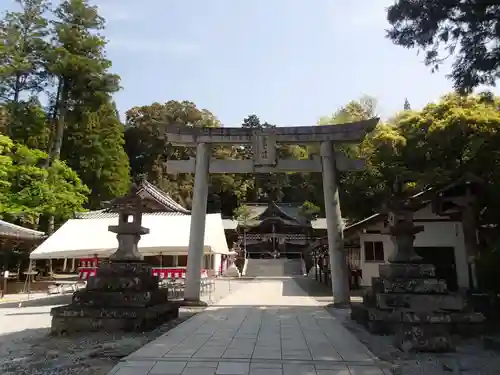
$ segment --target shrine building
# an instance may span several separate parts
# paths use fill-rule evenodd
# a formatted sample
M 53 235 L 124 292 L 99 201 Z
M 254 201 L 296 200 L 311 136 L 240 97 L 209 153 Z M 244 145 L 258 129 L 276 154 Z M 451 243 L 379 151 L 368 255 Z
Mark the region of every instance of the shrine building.
M 301 213 L 300 204 L 284 203 L 278 203 L 271 201 L 267 203 L 252 203 L 244 204 L 250 209 L 250 215 L 244 221 L 240 220 L 224 219 L 227 238 L 237 240 L 241 249 L 245 250 L 247 258 L 270 258 L 276 256 L 288 258 L 307 258 L 307 252 L 311 244 L 319 238 L 326 236 L 326 218 L 320 218 L 310 219 Z

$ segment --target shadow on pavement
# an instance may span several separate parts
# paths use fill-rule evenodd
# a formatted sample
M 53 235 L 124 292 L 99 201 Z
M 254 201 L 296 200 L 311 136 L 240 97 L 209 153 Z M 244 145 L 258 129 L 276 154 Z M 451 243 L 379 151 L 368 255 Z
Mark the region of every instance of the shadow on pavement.
M 0 309 L 6 309 L 17 308 L 21 302 L 22 307 L 38 307 L 67 304 L 71 302 L 72 294 L 67 294 L 63 295 L 51 296 L 29 300 L 28 299 L 12 302 L 1 303 L 0 299 Z
M 34 374 L 59 375 L 75 374 L 82 375 L 105 375 L 122 359 L 192 317 L 196 313 L 181 309 L 179 318 L 165 323 L 152 331 L 144 332 L 119 332 L 115 333 L 95 332 L 85 332 L 64 336 L 54 336 L 50 334 L 50 328 L 32 328 L 4 334 L 0 334 L 0 375 L 30 375 Z

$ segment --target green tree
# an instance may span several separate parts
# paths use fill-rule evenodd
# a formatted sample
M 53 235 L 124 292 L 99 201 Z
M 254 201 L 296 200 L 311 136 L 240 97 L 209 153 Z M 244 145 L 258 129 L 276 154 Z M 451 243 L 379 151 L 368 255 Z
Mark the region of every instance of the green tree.
M 5 116 L 1 131 L 5 134 L 10 135 L 13 141 L 21 143 L 31 148 L 46 150 L 48 146 L 50 132 L 49 130 L 47 114 L 36 96 L 30 99 L 16 103 L 8 103 L 3 106 Z
M 391 25 L 387 35 L 395 44 L 408 48 L 416 48 L 426 52 L 425 63 L 435 70 L 451 55 L 455 58 L 450 75 L 456 89 L 462 93 L 469 93 L 475 88 L 481 85 L 487 85 L 494 86 L 500 74 L 500 7 L 497 1 L 460 0 L 446 1 L 424 0 L 399 0 L 388 8 L 388 20 Z
M 48 160 L 56 160 L 60 157 L 67 120 L 68 112 L 72 110 L 81 112 L 74 117 L 83 116 L 86 110 L 96 110 L 109 101 L 109 95 L 119 89 L 118 76 L 108 73 L 112 63 L 105 57 L 104 50 L 106 43 L 105 38 L 98 33 L 104 28 L 104 19 L 99 16 L 97 7 L 89 5 L 88 0 L 64 0 L 54 9 L 54 20 L 51 21 L 53 28 L 50 53 L 47 55 L 49 72 L 55 79 L 57 83 L 53 101 L 52 117 L 56 120 L 52 135 L 52 141 Z
M 246 227 L 248 224 L 252 214 L 251 210 L 248 205 L 243 204 L 239 206 L 234 210 L 234 216 L 233 216 L 242 226 Z
M 130 185 L 129 163 L 127 155 L 124 150 L 124 129 L 116 114 L 115 106 L 111 102 L 103 105 L 95 112 L 85 112 L 81 118 L 76 119 L 72 118 L 73 113 L 68 116 L 68 123 L 65 133 L 61 156 L 68 164 L 72 168 L 77 171 L 84 184 L 92 188 L 88 204 L 90 209 L 99 209 L 101 202 L 109 200 L 115 197 L 125 195 L 129 189 Z
M 321 211 L 319 207 L 313 203 L 309 201 L 305 201 L 299 208 L 300 214 L 310 220 L 314 219 L 320 212 Z
M 56 161 L 48 168 L 41 167 L 43 161 L 48 155 L 42 151 L 29 148 L 23 145 L 14 143 L 10 138 L 0 134 L 0 217 L 7 220 L 29 226 L 35 227 L 41 215 L 50 215 L 55 217 L 57 221 L 65 220 L 71 217 L 75 212 L 83 210 L 83 206 L 87 200 L 86 196 L 89 192 L 88 188 L 82 184 L 77 174 L 61 161 Z
M 188 207 L 191 205 L 194 179 L 191 174 L 169 174 L 165 168 L 166 160 L 181 160 L 195 157 L 195 150 L 191 148 L 173 146 L 166 141 L 163 135 L 166 125 L 179 125 L 189 127 L 220 127 L 220 122 L 212 113 L 205 109 L 199 109 L 193 102 L 185 101 L 170 101 L 163 104 L 155 103 L 149 106 L 135 107 L 126 112 L 125 148 L 130 160 L 131 173 L 134 180 L 145 178 L 166 191 L 178 202 Z M 227 174 L 211 175 L 211 181 L 208 200 L 208 212 L 220 211 L 230 216 L 241 198 L 246 195 L 248 188 L 246 180 L 237 175 Z M 223 159 L 237 157 L 237 148 L 219 147 L 213 147 L 214 158 Z
M 21 10 L 14 12 L 6 12 L 0 24 L 0 101 L 15 103 L 19 102 L 23 93 L 28 95 L 37 94 L 42 91 L 46 76 L 44 68 L 44 53 L 46 49 L 46 38 L 48 34 L 48 22 L 44 15 L 48 8 L 48 2 L 44 0 L 14 0 Z
M 340 173 L 340 195 L 343 215 L 347 221 L 355 221 L 363 218 L 373 213 L 373 210 L 378 208 L 381 196 L 381 188 L 378 167 L 371 159 L 373 155 L 374 149 L 371 145 L 371 134 L 361 144 L 351 145 L 339 145 L 337 151 L 341 152 L 352 158 L 364 159 L 366 162 L 366 168 L 362 171 L 348 171 Z M 368 96 L 364 96 L 359 99 L 351 101 L 333 113 L 332 115 L 320 118 L 319 125 L 332 125 L 360 121 L 376 117 L 377 106 L 377 102 L 375 98 Z M 324 206 L 323 197 L 322 178 L 321 173 L 312 173 L 310 178 L 312 179 L 311 185 L 314 190 L 314 199 L 312 202 L 320 206 Z M 318 155 L 319 151 L 317 147 L 309 147 L 310 154 Z

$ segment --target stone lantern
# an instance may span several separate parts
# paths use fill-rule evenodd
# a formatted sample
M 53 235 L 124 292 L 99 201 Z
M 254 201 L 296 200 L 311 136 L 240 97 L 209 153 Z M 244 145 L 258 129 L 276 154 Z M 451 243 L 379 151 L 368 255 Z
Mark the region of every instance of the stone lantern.
M 424 204 L 417 195 L 404 200 L 399 186 L 393 199 L 388 206 L 388 218 L 389 228 L 385 233 L 390 234 L 394 248 L 388 264 L 379 264 L 379 277 L 372 278 L 372 288 L 363 296 L 363 304 L 359 306 L 352 306 L 352 318 L 365 326 L 373 333 L 394 334 L 394 345 L 404 351 L 448 351 L 453 349 L 451 333 L 468 333 L 476 331 L 484 320 L 482 314 L 471 311 L 467 308 L 464 298 L 460 295 L 448 292 L 446 281 L 438 277 L 434 264 L 427 264 L 416 253 L 413 245 L 416 234 L 423 231 L 425 227 L 413 225 L 413 212 Z
M 118 213 L 118 225 L 112 225 L 108 227 L 109 231 L 117 234 L 118 246 L 117 251 L 108 258 L 112 261 L 130 261 L 135 262 L 144 260 L 138 249 L 138 243 L 142 235 L 149 234 L 149 229 L 142 227 L 142 217 L 143 213 L 149 211 L 147 207 L 143 204 L 143 200 L 136 194 L 137 190 L 136 186 L 132 185 L 131 191 L 127 196 L 116 199 L 108 204 L 110 211 Z
M 138 248 L 138 243 L 142 235 L 149 234 L 149 229 L 142 227 L 142 213 L 148 209 L 143 205 L 141 198 L 136 194 L 136 187 L 132 186 L 130 194 L 124 197 L 116 199 L 109 204 L 112 211 L 118 214 L 118 225 L 109 225 L 108 230 L 117 234 L 118 244 L 117 251 L 110 256 L 110 262 L 101 262 L 94 277 L 89 278 L 85 289 L 74 293 L 71 304 L 51 309 L 52 321 L 52 332 L 57 334 L 64 333 L 95 331 L 113 332 L 118 331 L 142 331 L 151 329 L 178 316 L 179 303 L 168 301 L 168 290 L 159 288 L 157 277 L 153 276 L 151 266 L 144 262 Z

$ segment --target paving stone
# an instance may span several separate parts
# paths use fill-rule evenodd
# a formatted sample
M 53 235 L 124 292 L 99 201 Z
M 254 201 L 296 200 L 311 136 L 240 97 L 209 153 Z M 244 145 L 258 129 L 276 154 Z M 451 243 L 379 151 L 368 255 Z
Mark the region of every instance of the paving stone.
M 304 364 L 294 364 L 288 363 L 283 365 L 283 375 L 317 375 L 316 369 L 315 369 L 314 365 Z
M 218 375 L 246 375 L 249 373 L 250 367 L 249 362 L 220 362 L 217 368 L 216 373 Z
M 382 375 L 376 372 L 377 368 L 368 366 L 374 364 L 374 355 L 348 331 L 314 299 L 306 295 L 292 279 L 277 279 L 249 283 L 194 317 L 127 357 L 123 363 L 134 364 L 137 360 L 147 358 L 159 360 L 153 369 L 149 368 L 151 375 L 171 374 L 194 375 L 295 375 Z M 368 365 L 355 367 L 350 373 L 343 361 L 349 361 Z M 134 375 L 147 375 L 145 367 L 130 367 L 138 370 Z M 286 297 L 281 294 L 285 283 L 288 292 Z M 131 371 L 117 374 L 119 375 L 133 375 Z M 121 366 L 119 371 L 128 371 L 126 366 Z
M 267 368 L 256 368 L 250 370 L 249 375 L 283 375 L 283 370 L 280 368 L 269 369 Z
M 282 368 L 282 364 L 281 363 L 271 362 L 251 362 L 250 367 L 250 369 L 276 369 L 276 368 L 280 369 Z
M 351 375 L 384 375 L 384 373 L 381 368 L 376 367 L 372 366 L 348 366 Z
M 189 368 L 187 367 L 183 370 L 182 375 L 214 375 L 216 370 L 215 368 L 198 368 L 200 367 L 193 368 Z
M 162 361 L 158 361 L 153 367 L 147 375 L 180 375 L 186 366 L 188 362 Z
M 202 367 L 217 368 L 218 364 L 218 362 L 213 361 L 195 361 L 193 362 L 189 362 L 187 363 L 187 367 Z

